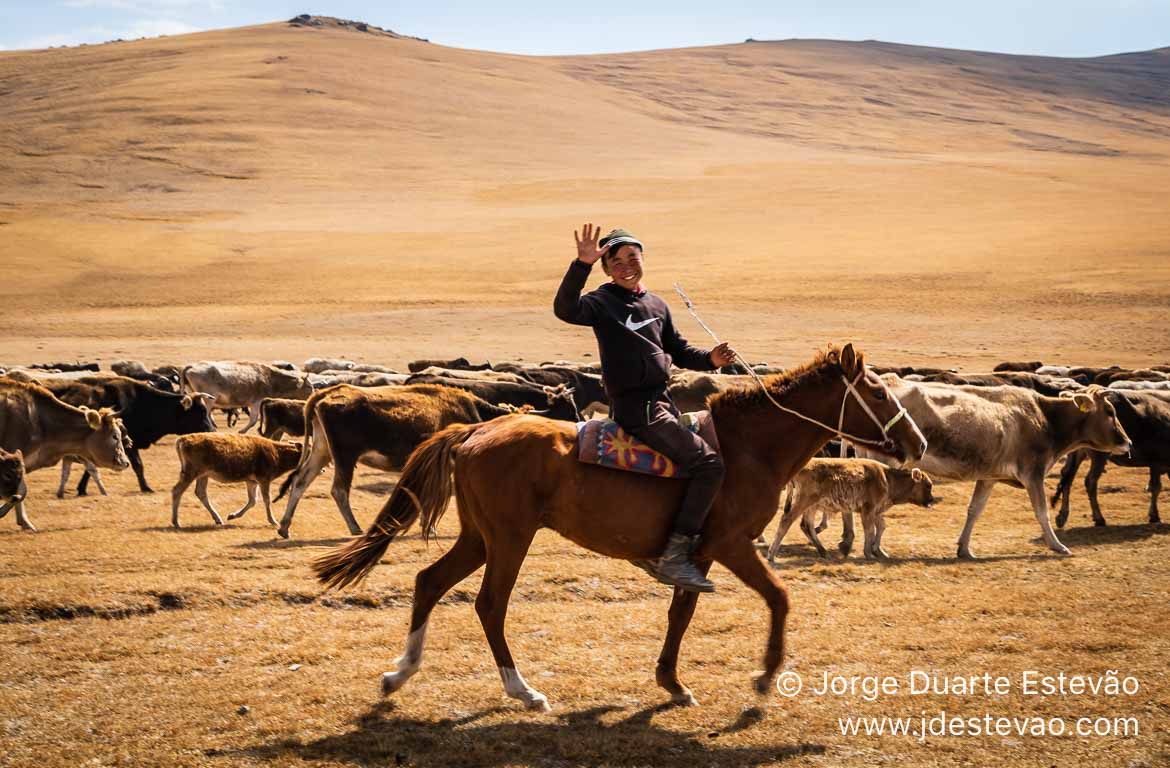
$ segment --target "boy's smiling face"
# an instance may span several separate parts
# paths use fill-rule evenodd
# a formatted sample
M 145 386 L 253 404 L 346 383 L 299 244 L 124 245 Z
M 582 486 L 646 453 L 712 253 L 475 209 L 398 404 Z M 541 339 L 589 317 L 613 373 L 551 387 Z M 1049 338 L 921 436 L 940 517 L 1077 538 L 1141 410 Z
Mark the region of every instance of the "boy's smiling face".
M 628 244 L 622 244 L 606 253 L 602 259 L 603 270 L 618 285 L 628 290 L 633 291 L 637 290 L 643 276 L 643 263 L 642 250 L 638 245 Z

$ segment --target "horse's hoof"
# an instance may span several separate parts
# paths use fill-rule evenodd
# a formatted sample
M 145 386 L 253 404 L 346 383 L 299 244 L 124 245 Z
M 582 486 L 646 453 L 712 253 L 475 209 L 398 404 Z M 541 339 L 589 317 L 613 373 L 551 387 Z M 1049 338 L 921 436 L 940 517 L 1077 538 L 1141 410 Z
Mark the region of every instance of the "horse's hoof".
M 381 693 L 383 697 L 389 696 L 403 687 L 410 677 L 397 672 L 387 672 L 382 675 L 381 682 Z
M 770 691 L 773 685 L 773 677 L 766 674 L 760 674 L 753 682 L 753 687 L 758 695 L 767 695 Z
M 694 707 L 699 706 L 699 702 L 695 697 L 690 690 L 683 690 L 683 691 L 672 694 L 671 699 L 672 704 L 683 707 Z
M 279 527 L 276 532 L 281 538 L 285 539 L 289 539 L 289 531 L 287 528 Z
M 1074 554 L 1066 547 L 1062 545 L 1058 547 L 1052 547 L 1052 550 L 1058 554 L 1064 556 L 1071 556 Z
M 546 713 L 551 712 L 551 707 L 546 696 L 538 691 L 532 690 L 525 695 L 517 697 L 523 701 L 526 710 Z
M 1094 526 L 1099 527 L 1107 527 L 1107 522 L 1103 519 L 1094 519 Z
M 965 549 L 960 547 L 957 553 L 957 557 L 959 560 L 970 561 L 974 561 L 977 559 L 969 548 Z
M 65 497 L 65 493 L 63 492 L 57 492 L 55 495 L 57 499 L 64 499 Z

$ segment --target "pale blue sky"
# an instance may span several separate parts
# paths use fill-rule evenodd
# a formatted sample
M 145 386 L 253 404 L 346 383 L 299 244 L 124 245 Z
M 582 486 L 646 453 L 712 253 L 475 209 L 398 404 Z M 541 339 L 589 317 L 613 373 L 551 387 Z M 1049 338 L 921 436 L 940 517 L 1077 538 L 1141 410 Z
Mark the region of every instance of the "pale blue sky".
M 759 39 L 804 38 L 867 39 L 1003 52 L 1066 56 L 1089 56 L 1170 46 L 1170 0 L 983 0 L 867 2 L 863 0 L 663 0 L 656 2 L 597 0 L 572 4 L 531 0 L 376 2 L 368 0 L 17 0 L 0 0 L 0 49 L 33 48 L 229 27 L 280 20 L 305 12 L 357 19 L 450 46 L 533 54 L 608 52 L 738 42 L 750 36 Z

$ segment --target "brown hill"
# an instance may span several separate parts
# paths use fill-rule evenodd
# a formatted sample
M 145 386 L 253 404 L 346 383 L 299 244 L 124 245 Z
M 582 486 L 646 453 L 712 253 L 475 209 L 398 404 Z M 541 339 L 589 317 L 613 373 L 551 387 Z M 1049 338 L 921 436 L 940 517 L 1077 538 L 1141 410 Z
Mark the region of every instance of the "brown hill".
M 0 255 L 3 265 L 0 360 L 86 354 L 161 357 L 297 355 L 334 351 L 394 361 L 427 351 L 580 357 L 592 339 L 555 323 L 547 305 L 572 248 L 569 232 L 584 219 L 629 227 L 647 238 L 651 288 L 681 279 L 724 332 L 754 356 L 784 362 L 829 339 L 856 339 L 887 360 L 949 360 L 970 367 L 1003 356 L 1134 362 L 1170 358 L 1164 317 L 1169 303 L 1170 57 L 1166 49 L 1090 59 L 1025 57 L 865 42 L 781 41 L 603 56 L 529 57 L 460 50 L 328 20 L 319 26 L 283 23 L 126 43 L 0 54 Z

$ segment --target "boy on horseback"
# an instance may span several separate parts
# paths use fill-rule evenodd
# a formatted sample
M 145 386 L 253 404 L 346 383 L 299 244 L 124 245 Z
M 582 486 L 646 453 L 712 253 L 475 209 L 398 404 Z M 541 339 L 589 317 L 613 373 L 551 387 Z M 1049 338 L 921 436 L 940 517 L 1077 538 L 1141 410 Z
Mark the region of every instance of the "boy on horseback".
M 674 528 L 661 557 L 647 568 L 657 579 L 689 591 L 711 592 L 715 587 L 691 561 L 706 518 L 724 476 L 723 460 L 713 448 L 679 421 L 680 414 L 667 392 L 671 362 L 689 369 L 711 371 L 732 363 L 736 352 L 725 342 L 707 351 L 689 345 L 676 329 L 666 302 L 643 287 L 643 244 L 629 232 L 618 228 L 601 238 L 600 229 L 587 223 L 581 233 L 575 232 L 577 256 L 564 276 L 554 302 L 554 314 L 564 322 L 592 327 L 598 341 L 604 385 L 611 401 L 611 417 L 627 432 L 671 459 L 691 477 Z M 580 295 L 595 262 L 599 260 L 610 281 L 584 296 Z

